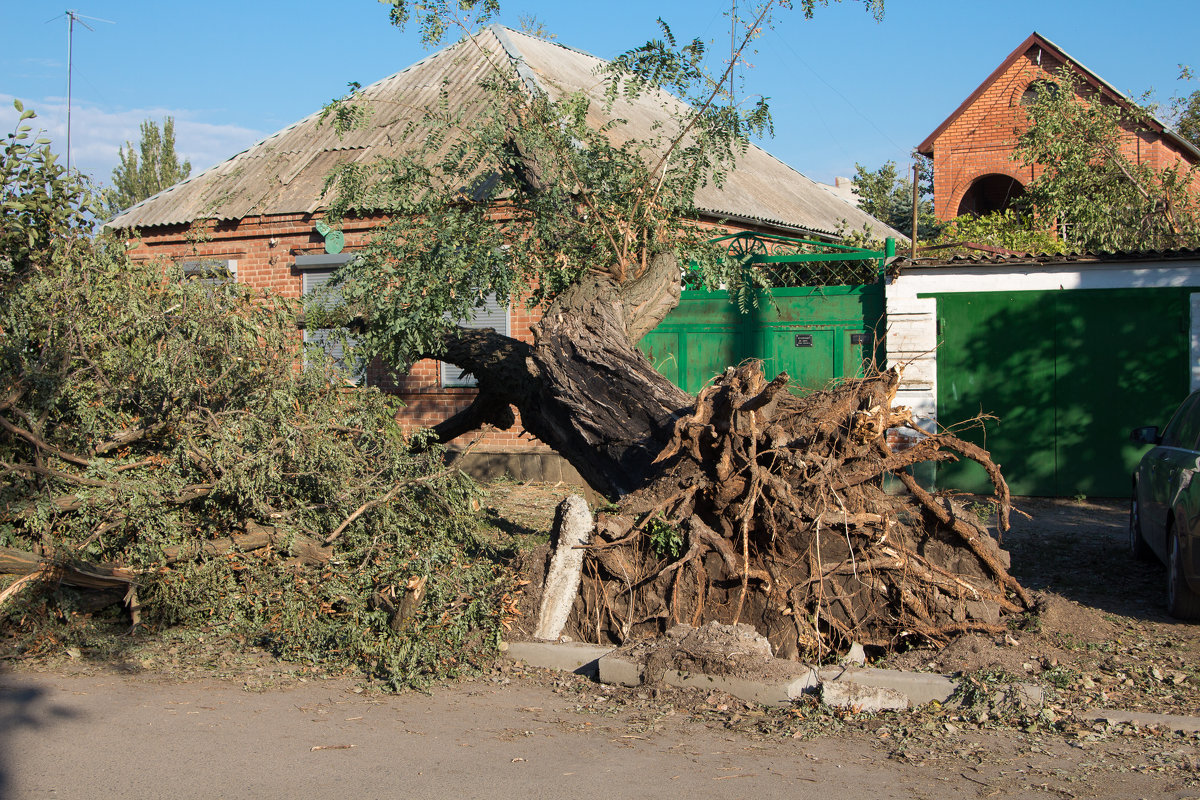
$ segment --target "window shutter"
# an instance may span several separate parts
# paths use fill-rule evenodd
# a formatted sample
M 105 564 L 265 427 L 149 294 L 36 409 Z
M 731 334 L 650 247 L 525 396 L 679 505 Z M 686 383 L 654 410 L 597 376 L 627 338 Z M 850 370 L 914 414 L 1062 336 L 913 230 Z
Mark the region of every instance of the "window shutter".
M 493 294 L 485 298 L 484 307 L 475 309 L 472 318 L 458 322 L 460 327 L 476 329 L 492 329 L 505 336 L 510 336 L 510 318 L 508 304 L 501 304 Z M 440 361 L 441 381 L 443 387 L 477 387 L 477 379 L 471 374 L 455 365 Z
M 351 382 L 357 384 L 361 383 L 364 376 L 359 372 L 351 373 L 346 366 L 343 337 L 333 329 L 310 329 L 306 327 L 304 334 L 304 343 L 322 348 L 336 366 L 345 373 Z M 302 288 L 304 296 L 318 295 L 317 301 L 324 308 L 333 308 L 341 299 L 338 288 L 328 286 L 333 274 L 333 270 L 323 271 L 304 271 Z M 346 343 L 353 344 L 353 339 L 349 338 Z

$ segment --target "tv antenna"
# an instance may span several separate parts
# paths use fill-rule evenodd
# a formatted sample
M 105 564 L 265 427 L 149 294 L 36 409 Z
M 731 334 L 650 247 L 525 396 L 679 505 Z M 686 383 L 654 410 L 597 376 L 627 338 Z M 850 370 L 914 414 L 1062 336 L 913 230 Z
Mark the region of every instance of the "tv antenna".
M 76 23 L 91 31 L 95 29 L 82 20 L 115 24 L 113 21 L 82 15 L 77 10 L 65 10 L 63 15 L 57 16 L 47 22 L 59 19 L 63 16 L 68 18 L 67 96 L 67 128 L 66 151 L 66 167 L 69 174 L 71 162 L 72 95 L 72 74 L 73 34 Z

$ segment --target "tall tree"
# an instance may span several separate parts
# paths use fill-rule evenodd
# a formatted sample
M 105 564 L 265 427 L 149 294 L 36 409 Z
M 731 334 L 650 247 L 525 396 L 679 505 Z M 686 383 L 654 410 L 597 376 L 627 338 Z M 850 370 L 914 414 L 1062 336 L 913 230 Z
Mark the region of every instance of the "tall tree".
M 1195 146 L 1200 147 L 1200 89 L 1196 89 L 1189 94 L 1174 97 L 1171 104 L 1170 115 L 1170 121 L 1178 132 Z M 1181 64 L 1179 80 L 1185 82 L 1191 82 L 1195 80 L 1195 74 L 1192 68 Z
M 1090 89 L 1068 66 L 1056 72 L 1055 81 L 1037 86 L 1036 100 L 1027 108 L 1031 125 L 1020 137 L 1013 158 L 1042 169 L 1026 188 L 1025 201 L 1043 217 L 1057 222 L 1068 247 L 1093 250 L 1190 247 L 1200 243 L 1200 166 L 1181 163 L 1156 170 L 1127 156 L 1121 147 L 1124 135 L 1147 128 L 1149 113 L 1135 104 L 1118 102 Z
M 889 161 L 872 172 L 861 164 L 856 164 L 856 174 L 854 180 L 854 192 L 859 197 L 858 204 L 865 211 L 906 236 L 912 237 L 912 222 L 913 200 L 911 170 L 900 171 L 894 161 Z M 918 154 L 918 230 L 917 235 L 919 240 L 934 240 L 945 226 L 934 216 L 933 201 L 933 169 L 931 159 Z
M 175 134 L 173 117 L 164 117 L 161 130 L 155 121 L 147 120 L 140 124 L 141 138 L 136 151 L 132 142 L 127 142 L 120 150 L 120 164 L 112 171 L 112 187 L 103 191 L 102 200 L 106 211 L 110 217 L 190 176 L 191 163 L 185 160 L 181 163 L 175 149 Z
M 1175 121 L 1175 126 L 1178 132 L 1190 141 L 1194 145 L 1200 148 L 1200 88 L 1183 99 L 1179 114 Z

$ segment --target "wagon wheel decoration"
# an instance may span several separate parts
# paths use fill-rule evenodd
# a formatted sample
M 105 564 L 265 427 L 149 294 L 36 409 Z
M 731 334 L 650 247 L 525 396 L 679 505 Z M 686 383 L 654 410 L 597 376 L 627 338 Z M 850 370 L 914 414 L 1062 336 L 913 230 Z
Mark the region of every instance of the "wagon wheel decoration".
M 747 262 L 757 256 L 764 256 L 768 254 L 767 244 L 761 239 L 752 235 L 741 234 L 733 238 L 726 253 L 740 262 Z

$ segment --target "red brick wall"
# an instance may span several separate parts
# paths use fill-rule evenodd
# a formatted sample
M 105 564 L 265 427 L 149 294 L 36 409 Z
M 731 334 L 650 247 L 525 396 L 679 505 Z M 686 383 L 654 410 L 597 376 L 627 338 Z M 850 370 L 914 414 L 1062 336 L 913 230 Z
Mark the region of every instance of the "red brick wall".
M 1049 79 L 1063 65 L 1053 55 L 1035 45 L 1023 56 L 1018 58 L 933 141 L 935 215 L 944 221 L 955 217 L 963 197 L 976 179 L 989 174 L 1008 175 L 1026 186 L 1039 172 L 1039 168 L 1025 166 L 1010 157 L 1019 135 L 1029 124 L 1020 97 L 1034 81 Z M 1122 147 L 1124 154 L 1136 163 L 1144 163 L 1157 170 L 1176 164 L 1188 165 L 1191 161 L 1176 147 L 1156 134 L 1126 130 Z
M 296 256 L 324 254 L 324 240 L 314 229 L 317 216 L 296 214 L 248 218 L 242 221 L 198 223 L 194 228 L 187 226 L 157 227 L 143 231 L 130 255 L 135 258 L 159 258 L 185 260 L 208 258 L 237 261 L 237 281 L 259 290 L 268 290 L 288 298 L 301 298 L 303 271 L 295 267 Z M 368 383 L 398 393 L 407 406 L 398 418 L 408 427 L 433 426 L 469 405 L 477 392 L 471 388 L 442 388 L 438 361 L 424 360 L 413 365 L 408 373 L 392 380 L 378 363 L 368 369 Z M 507 431 L 488 431 L 477 446 L 479 450 L 501 451 L 550 449 L 521 427 L 519 423 Z M 523 341 L 532 342 L 531 327 L 542 318 L 540 310 L 517 306 L 510 310 L 510 335 Z M 348 221 L 343 228 L 348 252 L 364 245 L 378 219 Z M 714 235 L 746 229 L 701 222 Z M 455 444 L 464 444 L 476 438 L 474 433 L 456 439 Z

